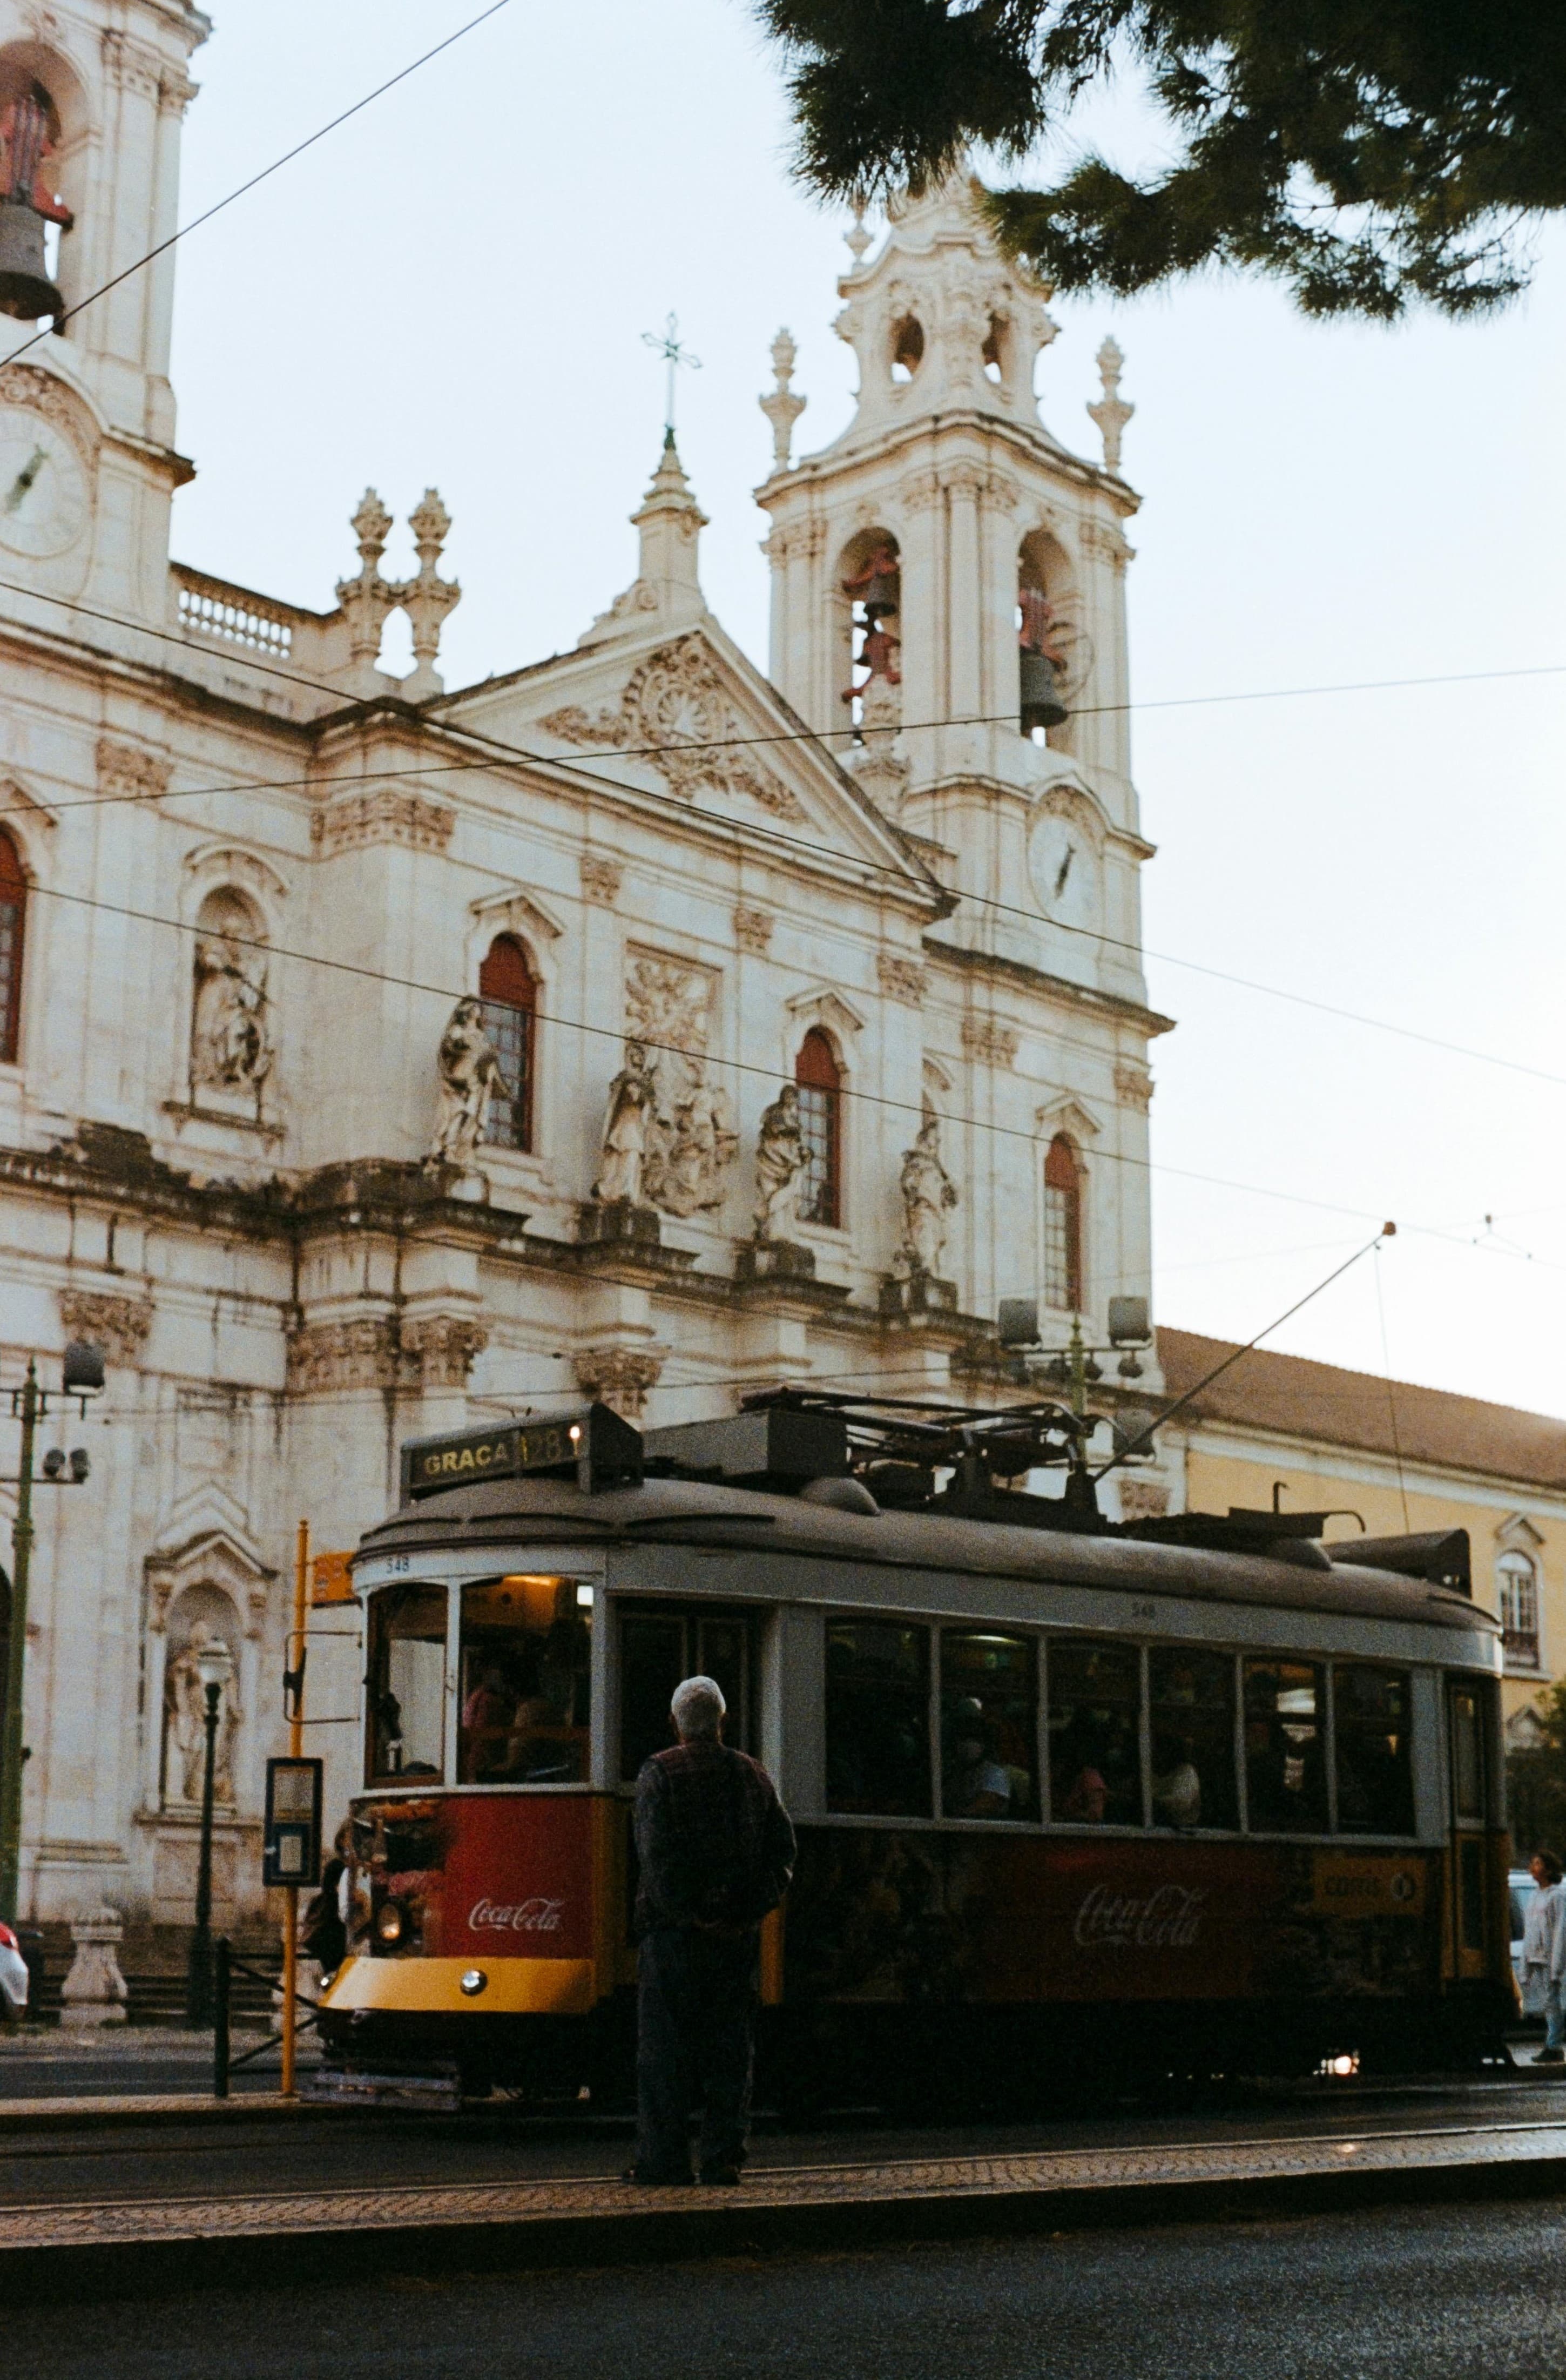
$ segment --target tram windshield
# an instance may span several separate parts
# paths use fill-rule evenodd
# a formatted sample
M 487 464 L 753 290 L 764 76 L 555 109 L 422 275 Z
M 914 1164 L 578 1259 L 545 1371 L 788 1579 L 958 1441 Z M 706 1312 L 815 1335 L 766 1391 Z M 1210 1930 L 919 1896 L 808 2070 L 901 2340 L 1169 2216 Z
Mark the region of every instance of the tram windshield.
M 367 1781 L 372 1783 L 412 1778 L 438 1779 L 443 1775 L 446 1593 L 443 1586 L 407 1582 L 384 1588 L 370 1597 L 369 1610 L 369 1731 Z
M 458 1776 L 460 1783 L 579 1783 L 588 1775 L 592 1588 L 574 1579 L 539 1575 L 515 1575 L 462 1587 L 460 1614 Z

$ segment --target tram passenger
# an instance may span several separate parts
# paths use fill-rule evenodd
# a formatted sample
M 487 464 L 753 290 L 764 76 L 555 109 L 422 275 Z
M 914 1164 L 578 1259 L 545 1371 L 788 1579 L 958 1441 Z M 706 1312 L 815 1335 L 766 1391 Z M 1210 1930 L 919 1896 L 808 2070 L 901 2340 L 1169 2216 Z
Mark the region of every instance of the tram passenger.
M 1187 1734 L 1156 1745 L 1152 1791 L 1155 1822 L 1177 1828 L 1193 1828 L 1200 1825 L 1202 1814 L 1202 1788 L 1200 1775 L 1194 1758 L 1195 1744 Z
M 506 1736 L 514 1702 L 502 1665 L 492 1660 L 485 1664 L 479 1682 L 468 1694 L 462 1709 L 463 1782 L 483 1782 L 505 1773 Z
M 954 1769 L 948 1791 L 948 1815 L 970 1818 L 1006 1816 L 1011 1814 L 1013 1781 L 1011 1773 L 997 1756 L 999 1739 L 993 1722 L 987 1721 L 977 1697 L 964 1697 L 957 1706 L 954 1745 Z
M 703 2102 L 698 2172 L 704 2183 L 734 2183 L 746 2158 L 759 1985 L 759 1924 L 781 1901 L 792 1876 L 795 1852 L 794 1830 L 760 1764 L 722 1742 L 725 1699 L 713 1679 L 697 1675 L 677 1686 L 670 1706 L 678 1743 L 645 1761 L 637 1779 L 634 1824 L 639 1870 L 636 1913 L 638 1952 L 637 2147 L 629 2179 L 647 2183 L 687 2183 L 692 2180 L 688 2124 L 693 2100 Z

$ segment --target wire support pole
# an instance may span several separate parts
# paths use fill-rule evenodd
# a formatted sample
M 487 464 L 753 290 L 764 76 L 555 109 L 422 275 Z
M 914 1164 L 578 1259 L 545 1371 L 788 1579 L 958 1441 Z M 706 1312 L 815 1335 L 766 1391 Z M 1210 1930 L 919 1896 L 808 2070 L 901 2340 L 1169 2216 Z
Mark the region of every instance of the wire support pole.
M 42 1403 L 34 1360 L 30 1358 L 19 1399 L 21 1439 L 17 1509 L 12 1530 L 13 1559 L 5 1693 L 3 1739 L 0 1742 L 0 1921 L 15 1924 L 18 1913 L 23 1770 L 28 1755 L 24 1743 L 24 1694 L 29 1581 L 32 1541 L 31 1496 L 35 1434 Z
M 293 1619 L 288 1664 L 293 1679 L 289 1747 L 293 1759 L 303 1755 L 307 1601 L 310 1536 L 309 1520 L 300 1519 L 297 1534 Z M 285 2099 L 296 2096 L 297 1973 L 298 1886 L 286 1886 L 284 1943 L 281 2094 Z

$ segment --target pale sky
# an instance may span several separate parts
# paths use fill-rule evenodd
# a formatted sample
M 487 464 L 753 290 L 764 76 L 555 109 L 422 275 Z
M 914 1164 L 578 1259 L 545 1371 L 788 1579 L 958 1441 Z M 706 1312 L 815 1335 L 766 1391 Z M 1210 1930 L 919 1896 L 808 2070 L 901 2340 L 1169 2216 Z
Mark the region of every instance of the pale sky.
M 1111 329 L 1127 355 L 1125 472 L 1145 495 L 1130 581 L 1135 770 L 1155 859 L 1144 872 L 1150 996 L 1180 1026 L 1155 1048 L 1155 1312 L 1167 1324 L 1248 1338 L 1390 1216 L 1401 1233 L 1268 1343 L 1547 1411 L 1566 1412 L 1561 895 L 1566 860 L 1559 785 L 1566 674 L 1460 684 L 1463 674 L 1566 665 L 1557 554 L 1566 520 L 1558 395 L 1566 364 L 1566 237 L 1548 232 L 1531 295 L 1488 323 L 1375 329 L 1309 325 L 1271 287 L 1211 279 L 1135 305 L 1057 300 L 1061 335 L 1040 365 L 1042 415 L 1058 436 L 1096 455 L 1094 351 Z M 451 686 L 564 648 L 635 574 L 630 514 L 657 458 L 663 379 L 642 337 L 674 309 L 702 369 L 681 376 L 680 447 L 706 512 L 702 577 L 711 608 L 764 667 L 768 583 L 752 491 L 768 465 L 769 342 L 783 322 L 799 340 L 800 453 L 833 437 L 848 415 L 854 359 L 831 331 L 844 224 L 793 188 L 779 73 L 740 0 L 602 0 L 589 11 L 513 5 L 181 246 L 175 356 L 180 443 L 200 474 L 176 504 L 178 558 L 323 610 L 355 558 L 346 519 L 370 481 L 401 521 L 433 483 L 455 516 L 445 564 L 465 588 L 441 657 Z M 182 216 L 188 219 L 476 12 L 475 0 L 211 0 L 216 30 L 192 68 L 203 90 L 187 119 Z M 1511 1061 L 1511 1068 L 1448 1053 L 1194 972 L 1182 959 Z M 1206 698 L 1414 676 L 1437 686 L 1228 703 Z M 401 526 L 385 567 L 412 567 Z

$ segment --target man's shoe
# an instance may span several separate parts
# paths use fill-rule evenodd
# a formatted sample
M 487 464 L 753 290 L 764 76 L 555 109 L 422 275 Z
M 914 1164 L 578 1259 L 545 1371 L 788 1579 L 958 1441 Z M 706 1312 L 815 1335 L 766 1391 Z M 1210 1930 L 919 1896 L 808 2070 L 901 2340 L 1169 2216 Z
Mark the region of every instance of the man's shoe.
M 1536 2064 L 1566 2064 L 1566 2049 L 1546 2047 L 1536 2053 L 1531 2062 Z
M 732 2163 L 703 2166 L 698 2179 L 703 2186 L 733 2186 L 737 2184 L 741 2178 L 739 2166 Z

